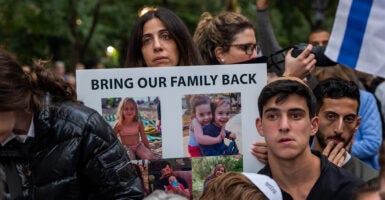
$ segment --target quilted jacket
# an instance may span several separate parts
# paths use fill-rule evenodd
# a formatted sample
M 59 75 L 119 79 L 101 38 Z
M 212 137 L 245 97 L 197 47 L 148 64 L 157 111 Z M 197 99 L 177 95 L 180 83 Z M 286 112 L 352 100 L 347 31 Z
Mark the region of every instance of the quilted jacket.
M 30 155 L 31 185 L 33 186 L 31 195 L 32 199 L 142 199 L 144 194 L 141 180 L 137 174 L 134 167 L 129 163 L 129 159 L 123 147 L 118 140 L 112 129 L 96 111 L 76 102 L 65 102 L 57 105 L 47 106 L 34 116 L 35 135 L 30 149 L 31 157 Z

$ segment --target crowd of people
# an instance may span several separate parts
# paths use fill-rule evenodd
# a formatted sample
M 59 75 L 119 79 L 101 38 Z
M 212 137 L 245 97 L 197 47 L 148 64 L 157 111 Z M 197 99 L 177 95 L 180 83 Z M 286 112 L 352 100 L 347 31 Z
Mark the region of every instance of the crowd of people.
M 381 109 L 385 103 L 381 88 L 368 91 L 368 82 L 362 83 L 355 72 L 340 65 L 320 68 L 315 67 L 317 61 L 311 50 L 313 46 L 327 45 L 330 35 L 328 31 L 319 29 L 311 33 L 304 51 L 296 57 L 291 56 L 291 50 L 278 56 L 285 61 L 274 70 L 269 70 L 269 81 L 256 101 L 260 115 L 256 120 L 256 130 L 266 141 L 255 141 L 251 153 L 266 166 L 256 174 L 226 172 L 224 165 L 218 164 L 205 181 L 202 199 L 246 199 L 250 198 L 273 199 L 379 199 L 384 190 L 385 146 L 382 140 L 383 133 Z M 59 61 L 53 64 L 52 70 L 45 69 L 47 62 L 40 60 L 25 69 L 10 52 L 1 47 L 0 59 L 0 199 L 143 199 L 145 194 L 142 181 L 129 159 L 153 159 L 153 154 L 143 130 L 143 123 L 137 119 L 138 110 L 135 101 L 129 98 L 122 100 L 118 114 L 118 121 L 113 129 L 100 114 L 84 105 L 76 99 L 75 85 L 73 77 L 66 75 L 64 63 Z M 192 37 L 185 24 L 175 13 L 165 8 L 153 8 L 138 18 L 132 29 L 125 63 L 125 67 L 151 67 L 223 64 L 234 64 L 256 59 L 259 47 L 262 54 L 268 56 L 281 49 L 276 40 L 269 20 L 267 0 L 256 0 L 258 33 L 261 46 L 257 45 L 254 26 L 245 16 L 234 12 L 224 12 L 214 16 L 204 12 Z M 191 156 L 222 155 L 224 147 L 223 138 L 236 138 L 234 133 L 226 132 L 223 115 L 228 115 L 230 109 L 229 100 L 219 95 L 211 101 L 206 97 L 197 95 L 191 99 L 193 123 L 190 128 L 189 152 Z M 162 167 L 159 189 L 169 194 L 191 198 L 190 188 L 186 181 L 174 174 L 171 164 L 167 163 Z

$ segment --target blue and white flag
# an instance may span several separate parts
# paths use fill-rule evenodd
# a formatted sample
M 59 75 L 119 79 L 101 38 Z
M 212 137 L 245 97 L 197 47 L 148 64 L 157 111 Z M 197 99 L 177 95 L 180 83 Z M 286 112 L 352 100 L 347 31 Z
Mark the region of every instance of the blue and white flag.
M 356 69 L 356 70 L 379 76 L 385 77 L 385 0 L 340 0 L 337 11 L 330 39 L 327 47 L 325 53 L 329 58 L 343 65 Z

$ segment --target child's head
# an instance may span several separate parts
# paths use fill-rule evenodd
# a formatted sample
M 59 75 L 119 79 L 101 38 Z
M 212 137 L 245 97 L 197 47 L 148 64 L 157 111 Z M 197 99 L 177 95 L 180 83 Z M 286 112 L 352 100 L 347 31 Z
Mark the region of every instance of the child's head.
M 192 95 L 190 99 L 190 103 L 192 112 L 192 116 L 193 118 L 197 118 L 198 122 L 203 125 L 207 125 L 207 124 L 211 123 L 212 119 L 212 112 L 210 104 L 210 99 L 205 95 Z
M 138 110 L 137 105 L 134 99 L 132 98 L 125 98 L 119 103 L 117 115 L 117 119 L 121 121 L 125 120 L 126 119 L 131 119 L 134 121 L 138 121 Z
M 176 177 L 172 175 L 172 177 L 171 175 L 168 179 L 170 185 L 175 186 L 176 183 L 176 187 L 178 182 L 176 178 Z
M 214 98 L 211 102 L 211 109 L 213 113 L 215 123 L 220 126 L 224 126 L 228 121 L 230 116 L 230 102 L 229 98 L 221 95 L 219 95 L 215 97 Z

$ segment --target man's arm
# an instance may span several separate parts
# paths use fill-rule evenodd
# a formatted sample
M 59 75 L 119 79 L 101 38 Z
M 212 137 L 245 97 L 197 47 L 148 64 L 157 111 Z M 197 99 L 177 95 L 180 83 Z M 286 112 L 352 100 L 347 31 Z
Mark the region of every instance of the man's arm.
M 191 123 L 191 125 L 190 129 L 192 129 L 194 136 L 197 142 L 201 145 L 211 145 L 220 143 L 223 139 L 225 137 L 221 135 L 221 134 L 216 137 L 212 137 L 207 135 L 204 135 L 202 126 L 201 125 L 196 118 L 194 118 Z
M 172 192 L 173 193 L 183 196 L 187 198 L 190 198 L 190 193 L 189 188 L 187 183 L 184 179 L 177 176 L 176 179 L 177 177 L 178 182 L 184 186 L 184 190 L 183 190 L 179 187 L 173 187 Z

